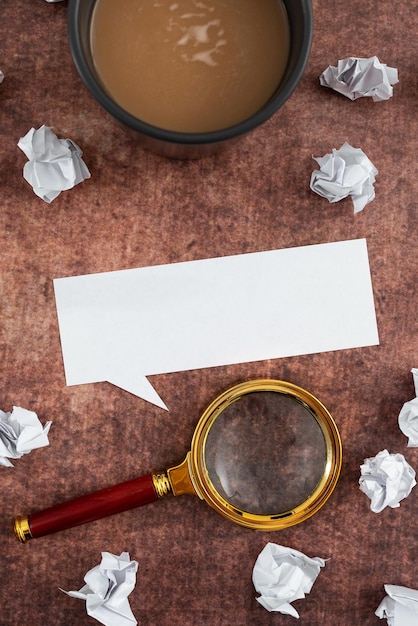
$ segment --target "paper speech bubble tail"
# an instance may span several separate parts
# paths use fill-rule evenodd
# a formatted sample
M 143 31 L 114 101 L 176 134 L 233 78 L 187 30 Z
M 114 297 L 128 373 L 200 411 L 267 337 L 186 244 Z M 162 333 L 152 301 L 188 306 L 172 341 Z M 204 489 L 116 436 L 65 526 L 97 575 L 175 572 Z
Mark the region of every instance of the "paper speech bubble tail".
M 119 375 L 114 373 L 106 379 L 108 382 L 117 386 L 122 389 L 131 393 L 163 409 L 168 411 L 168 408 L 145 376 L 135 375 L 122 371 Z

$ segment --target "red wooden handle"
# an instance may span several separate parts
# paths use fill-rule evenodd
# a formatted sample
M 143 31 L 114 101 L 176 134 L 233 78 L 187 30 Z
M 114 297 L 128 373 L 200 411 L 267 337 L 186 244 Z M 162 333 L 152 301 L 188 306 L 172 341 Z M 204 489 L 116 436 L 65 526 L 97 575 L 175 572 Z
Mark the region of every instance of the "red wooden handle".
M 151 473 L 138 478 L 130 480 L 112 487 L 107 488 L 52 507 L 28 516 L 28 521 L 31 537 L 36 538 L 86 523 L 127 510 L 151 503 L 158 499 Z

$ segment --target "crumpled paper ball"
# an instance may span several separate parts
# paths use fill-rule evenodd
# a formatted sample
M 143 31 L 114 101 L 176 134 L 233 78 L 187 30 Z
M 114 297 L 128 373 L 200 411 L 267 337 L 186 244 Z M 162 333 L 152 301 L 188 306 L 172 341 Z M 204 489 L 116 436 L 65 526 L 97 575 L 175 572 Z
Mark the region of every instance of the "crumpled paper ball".
M 400 429 L 404 435 L 408 437 L 408 447 L 418 447 L 418 369 L 413 368 L 412 371 L 415 389 L 415 398 L 405 403 L 401 409 L 398 418 L 398 422 Z
M 388 595 L 383 599 L 375 612 L 376 616 L 386 619 L 388 626 L 405 626 L 411 624 L 418 624 L 418 590 L 396 585 L 384 585 L 384 589 Z
M 296 550 L 269 542 L 259 555 L 254 565 L 252 579 L 255 588 L 261 595 L 255 599 L 268 611 L 284 613 L 298 618 L 299 614 L 290 603 L 298 599 L 304 598 L 305 594 L 309 593 L 321 569 L 325 564 L 325 560 L 318 557 L 311 558 Z
M 90 173 L 81 157 L 83 153 L 77 144 L 69 139 L 59 139 L 50 128 L 44 125 L 37 130 L 33 128 L 23 137 L 19 141 L 17 145 L 25 154 L 29 161 L 25 165 L 23 171 L 24 178 L 33 188 L 34 193 L 48 203 L 52 202 L 62 191 L 70 189 L 81 182 L 90 177 Z
M 2 71 L 0 69 L 0 83 L 2 83 L 4 79 L 4 75 Z
M 340 149 L 336 149 L 322 157 L 313 157 L 320 167 L 320 170 L 314 170 L 311 176 L 310 187 L 312 191 L 325 198 L 331 203 L 337 202 L 351 195 L 354 207 L 354 214 L 360 211 L 376 197 L 373 185 L 378 171 L 363 151 L 359 148 L 353 148 L 346 141 Z
M 13 412 L 8 412 L 0 411 L 0 464 L 7 467 L 13 467 L 13 464 L 7 458 L 17 459 L 28 453 L 32 450 L 49 445 L 48 434 L 52 422 L 48 421 L 43 427 L 36 414 L 36 413 L 20 407 L 13 407 Z
M 102 560 L 100 564 L 88 571 L 84 578 L 86 584 L 78 591 L 62 591 L 72 597 L 85 600 L 87 614 L 106 626 L 126 626 L 137 623 L 129 604 L 128 596 L 134 588 L 136 583 L 136 574 L 138 567 L 138 562 L 130 560 L 129 553 L 123 551 L 118 557 L 108 552 L 102 552 Z
M 379 101 L 388 100 L 393 94 L 393 85 L 399 82 L 397 69 L 393 68 L 381 63 L 376 55 L 370 58 L 350 57 L 338 61 L 337 66 L 329 66 L 321 75 L 319 80 L 322 86 L 328 87 L 353 100 L 362 97 L 371 97 L 375 102 Z
M 374 457 L 365 459 L 364 464 L 360 465 L 361 472 L 361 476 L 359 480 L 360 490 L 368 496 L 371 500 L 371 510 L 376 513 L 380 512 L 388 506 L 392 508 L 396 508 L 400 506 L 400 501 L 408 496 L 413 488 L 416 484 L 415 475 L 415 471 L 407 462 L 402 454 L 390 454 L 387 450 L 383 450 Z

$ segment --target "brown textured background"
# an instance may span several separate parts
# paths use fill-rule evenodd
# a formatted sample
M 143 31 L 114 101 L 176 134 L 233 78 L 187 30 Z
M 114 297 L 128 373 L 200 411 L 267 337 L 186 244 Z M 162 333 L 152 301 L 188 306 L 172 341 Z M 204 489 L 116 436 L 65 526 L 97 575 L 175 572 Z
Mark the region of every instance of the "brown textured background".
M 417 488 L 398 508 L 372 514 L 367 497 L 358 490 L 359 464 L 383 449 L 403 453 L 414 468 L 418 467 L 418 451 L 406 447 L 407 440 L 396 426 L 401 404 L 415 396 L 410 369 L 417 365 L 417 274 L 418 178 L 416 174 L 417 135 L 418 15 L 414 2 L 314 0 L 315 32 L 311 57 L 303 81 L 279 113 L 226 154 L 193 162 L 173 162 L 143 150 L 95 103 L 83 87 L 70 59 L 66 31 L 67 3 L 48 4 L 43 0 L 0 0 L 0 66 L 6 77 L 0 88 L 0 269 L 1 291 L 0 362 L 0 408 L 10 411 L 14 404 L 36 411 L 42 422 L 51 419 L 50 445 L 16 461 L 14 469 L 1 468 L 0 626 L 57 626 L 96 623 L 86 615 L 84 602 L 67 597 L 58 589 L 80 589 L 86 571 L 100 562 L 100 551 L 127 552 L 139 562 L 137 585 L 129 600 L 139 624 L 150 626 L 265 626 L 292 624 L 292 617 L 268 613 L 257 604 L 251 580 L 253 562 L 268 540 L 329 559 L 307 599 L 295 602 L 303 626 L 371 626 L 380 622 L 373 614 L 384 595 L 385 582 L 417 588 Z M 355 238 L 367 237 L 381 345 L 374 347 L 158 376 L 151 380 L 170 408 L 169 414 L 107 383 L 66 388 L 51 280 L 58 277 Z M 21 545 L 12 536 L 13 517 L 180 461 L 187 450 L 196 421 L 206 404 L 227 384 L 252 376 L 271 376 L 290 380 L 313 391 L 331 411 L 343 436 L 344 458 L 341 480 L 327 505 L 309 521 L 279 533 L 259 533 L 231 525 L 193 497 L 166 499 L 151 506 Z M 82 147 L 92 178 L 47 204 L 36 197 L 21 175 L 26 158 L 15 144 L 29 129 L 43 124 L 51 126 L 59 137 L 70 137 Z M 314 155 L 321 156 L 345 142 L 363 149 L 378 169 L 375 201 L 355 216 L 350 198 L 333 205 L 308 190 Z M 318 77 L 325 67 L 343 57 L 375 55 L 400 71 L 393 99 L 378 104 L 367 98 L 353 102 L 319 86 Z

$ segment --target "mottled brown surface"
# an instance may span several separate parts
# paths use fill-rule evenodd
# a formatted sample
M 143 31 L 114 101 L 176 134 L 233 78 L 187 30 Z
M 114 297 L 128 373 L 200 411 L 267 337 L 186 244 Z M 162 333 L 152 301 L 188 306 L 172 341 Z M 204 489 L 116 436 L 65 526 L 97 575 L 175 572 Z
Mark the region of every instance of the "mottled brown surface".
M 130 598 L 133 613 L 143 626 L 266 626 L 292 623 L 292 617 L 268 613 L 257 604 L 250 577 L 255 559 L 268 540 L 329 559 L 307 599 L 295 602 L 303 626 L 371 626 L 380 622 L 373 614 L 384 594 L 384 583 L 416 587 L 417 488 L 399 508 L 371 514 L 368 498 L 358 490 L 359 464 L 384 448 L 404 454 L 412 466 L 418 467 L 417 450 L 409 449 L 396 421 L 403 402 L 414 397 L 410 368 L 417 365 L 417 303 L 415 291 L 417 273 L 418 179 L 416 175 L 418 16 L 414 3 L 314 0 L 315 32 L 311 57 L 302 82 L 280 113 L 226 154 L 193 162 L 172 162 L 142 149 L 88 96 L 71 62 L 66 35 L 66 3 L 48 4 L 43 0 L 0 0 L 0 66 L 6 77 L 0 88 L 0 254 L 1 258 L 0 407 L 6 411 L 16 404 L 36 411 L 42 422 L 51 419 L 50 446 L 17 460 L 14 469 L 1 468 L 0 626 L 60 626 L 90 624 L 83 602 L 64 595 L 58 588 L 79 589 L 86 571 L 100 561 L 100 551 L 129 552 L 139 563 L 137 585 Z M 381 346 L 158 376 L 151 380 L 171 409 L 168 414 L 107 383 L 66 388 L 52 285 L 55 277 L 356 238 L 367 237 Z M 341 430 L 344 448 L 343 474 L 332 498 L 318 514 L 299 526 L 270 534 L 235 528 L 193 497 L 163 500 L 151 506 L 21 545 L 10 532 L 13 517 L 181 460 L 188 447 L 195 423 L 206 404 L 228 384 L 254 375 L 284 378 L 308 388 L 328 406 Z M 21 176 L 25 158 L 15 143 L 33 126 L 50 125 L 60 137 L 70 137 L 81 146 L 93 177 L 48 205 L 36 197 Z M 350 199 L 331 205 L 308 190 L 313 155 L 321 156 L 346 141 L 364 150 L 378 169 L 375 201 L 355 216 Z M 353 102 L 319 86 L 318 77 L 325 67 L 347 56 L 374 56 L 399 70 L 400 82 L 391 101 L 379 103 L 364 99 Z

